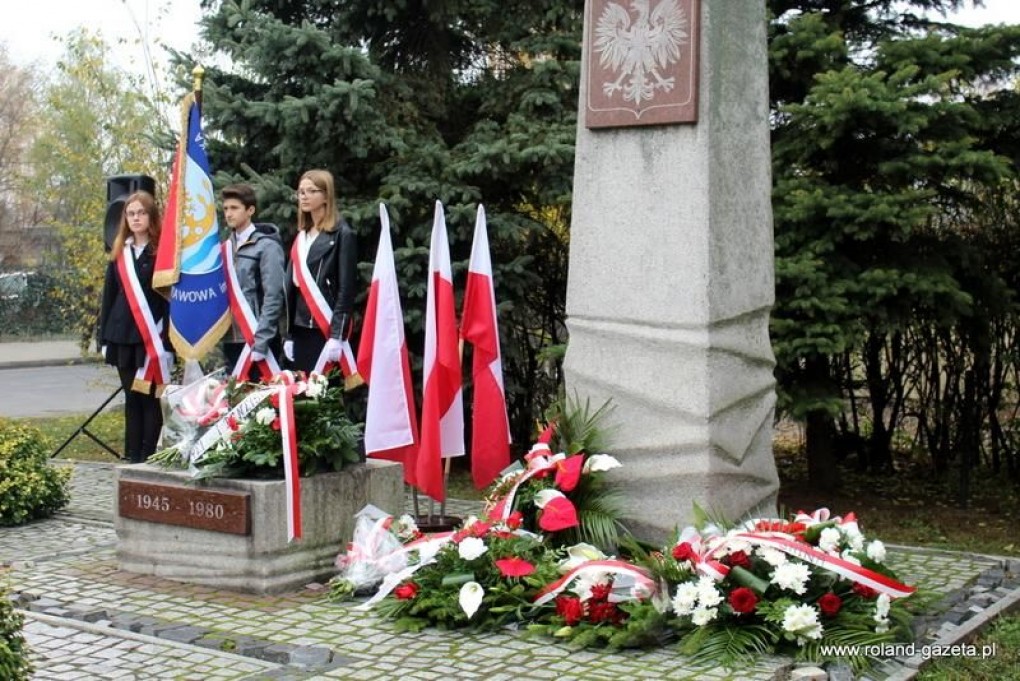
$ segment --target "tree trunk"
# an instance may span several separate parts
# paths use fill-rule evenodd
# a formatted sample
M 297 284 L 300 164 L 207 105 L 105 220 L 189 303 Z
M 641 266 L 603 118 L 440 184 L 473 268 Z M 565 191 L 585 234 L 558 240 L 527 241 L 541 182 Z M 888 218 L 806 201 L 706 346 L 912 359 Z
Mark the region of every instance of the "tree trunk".
M 809 480 L 812 485 L 825 492 L 831 492 L 839 487 L 839 478 L 835 454 L 835 426 L 831 414 L 823 409 L 816 409 L 806 413 L 806 450 Z M 807 384 L 818 394 L 824 394 L 833 386 L 829 370 L 829 363 L 827 357 L 816 357 L 806 361 Z

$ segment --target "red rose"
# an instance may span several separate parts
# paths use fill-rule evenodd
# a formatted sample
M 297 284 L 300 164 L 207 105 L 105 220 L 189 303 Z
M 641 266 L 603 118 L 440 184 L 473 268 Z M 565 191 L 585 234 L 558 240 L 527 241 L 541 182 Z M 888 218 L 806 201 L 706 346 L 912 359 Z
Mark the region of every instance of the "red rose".
M 674 547 L 672 551 L 673 558 L 679 562 L 688 561 L 697 563 L 698 555 L 689 542 L 682 542 Z
M 873 599 L 878 596 L 878 592 L 874 589 L 863 584 L 855 583 L 852 588 L 855 594 L 864 599 Z
M 398 586 L 394 591 L 394 594 L 397 599 L 404 600 L 414 599 L 418 591 L 418 585 L 413 582 L 408 582 Z
M 840 597 L 834 593 L 830 592 L 824 594 L 818 599 L 817 604 L 823 615 L 827 617 L 833 617 L 837 615 L 840 610 L 842 605 L 842 601 Z
M 748 555 L 743 551 L 735 551 L 729 554 L 728 559 L 731 566 L 744 568 L 745 569 L 749 569 L 751 565 Z
M 508 528 L 513 529 L 517 529 L 521 527 L 523 520 L 523 514 L 519 511 L 513 511 L 507 518 L 505 523 Z
M 592 586 L 591 591 L 591 595 L 590 597 L 592 601 L 606 601 L 612 589 L 609 584 L 597 584 Z
M 556 614 L 564 619 L 565 624 L 572 626 L 580 622 L 584 614 L 584 608 L 582 603 L 578 597 L 558 596 L 555 601 L 556 609 Z
M 732 590 L 729 595 L 728 600 L 731 609 L 737 614 L 749 614 L 755 611 L 758 599 L 753 590 L 747 587 L 740 587 Z

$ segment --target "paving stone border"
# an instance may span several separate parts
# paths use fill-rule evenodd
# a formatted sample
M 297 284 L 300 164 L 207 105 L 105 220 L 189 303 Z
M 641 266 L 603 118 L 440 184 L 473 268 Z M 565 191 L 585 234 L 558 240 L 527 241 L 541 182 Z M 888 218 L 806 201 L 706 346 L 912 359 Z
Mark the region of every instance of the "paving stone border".
M 91 628 L 105 630 L 113 629 L 185 645 L 190 645 L 286 666 L 290 668 L 265 673 L 257 678 L 296 679 L 349 665 L 351 661 L 327 647 L 289 644 L 243 635 L 234 635 L 204 627 L 196 626 L 145 615 L 65 603 L 28 592 L 13 592 L 8 597 L 17 608 L 58 620 L 72 620 L 88 624 Z

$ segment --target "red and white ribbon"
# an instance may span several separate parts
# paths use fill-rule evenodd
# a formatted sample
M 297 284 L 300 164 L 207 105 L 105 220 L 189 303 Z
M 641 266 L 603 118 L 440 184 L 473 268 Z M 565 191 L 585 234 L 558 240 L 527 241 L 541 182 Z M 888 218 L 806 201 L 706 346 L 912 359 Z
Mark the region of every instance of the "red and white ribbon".
M 133 244 L 128 242 L 117 258 L 116 264 L 125 295 L 136 326 L 142 338 L 147 358 L 135 375 L 133 389 L 143 392 L 148 392 L 151 383 L 161 386 L 168 384 L 170 380 L 170 371 L 164 360 L 167 353 L 161 337 L 162 319 L 157 323 L 154 319 L 143 289 L 134 266 L 134 259 L 131 252 Z
M 915 588 L 846 560 L 826 553 L 791 536 L 781 533 L 754 533 L 748 532 L 732 535 L 732 539 L 741 540 L 757 546 L 769 547 L 868 587 L 894 598 L 906 597 L 915 592 Z
M 291 258 L 293 265 L 293 283 L 299 290 L 315 322 L 316 326 L 328 341 L 333 312 L 315 281 L 307 265 L 307 255 L 310 244 L 305 231 L 299 231 L 292 247 Z M 339 363 L 342 374 L 347 378 L 357 376 L 357 366 L 355 356 L 348 340 L 342 340 Z M 329 360 L 327 348 L 325 346 L 317 359 L 313 372 L 324 374 L 333 363 Z
M 255 330 L 258 323 L 249 303 L 243 294 L 237 274 L 233 250 L 225 241 L 221 246 L 226 278 L 230 308 L 235 322 L 245 340 L 245 344 L 232 371 L 232 375 L 239 380 L 250 380 L 250 372 L 253 362 L 251 357 L 255 340 Z M 274 356 L 269 351 L 264 359 L 254 363 L 265 380 L 280 372 L 280 368 Z
M 300 476 L 297 441 L 297 433 L 294 412 L 294 396 L 300 389 L 290 371 L 278 374 L 274 379 L 280 383 L 277 389 L 279 405 L 280 430 L 283 449 L 288 535 L 288 541 L 302 538 L 302 530 Z
M 656 592 L 657 586 L 650 574 L 644 569 L 623 561 L 609 559 L 589 561 L 574 568 L 557 580 L 545 586 L 536 597 L 534 601 L 535 605 L 542 605 L 552 600 L 568 587 L 572 582 L 581 577 L 588 576 L 609 574 L 614 576 L 614 587 L 621 578 L 627 582 L 630 591 L 637 591 L 646 593 L 650 596 Z M 614 590 L 610 600 L 617 602 L 630 599 L 618 593 Z

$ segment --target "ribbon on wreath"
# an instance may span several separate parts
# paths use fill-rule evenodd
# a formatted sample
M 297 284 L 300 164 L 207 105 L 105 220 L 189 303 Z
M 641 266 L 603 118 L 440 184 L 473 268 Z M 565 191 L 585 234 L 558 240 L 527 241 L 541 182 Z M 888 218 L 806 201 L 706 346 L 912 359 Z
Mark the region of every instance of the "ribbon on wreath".
M 534 600 L 534 605 L 542 605 L 552 600 L 568 587 L 575 580 L 584 576 L 609 574 L 614 576 L 614 589 L 608 600 L 615 602 L 634 599 L 633 592 L 644 593 L 652 596 L 658 587 L 647 570 L 620 560 L 609 559 L 588 561 L 572 569 L 557 580 L 547 585 L 539 592 Z M 617 586 L 622 586 L 628 590 L 627 596 L 618 592 Z
M 279 382 L 276 392 L 279 403 L 280 428 L 283 452 L 287 514 L 288 542 L 302 537 L 300 474 L 297 441 L 297 432 L 294 411 L 294 396 L 301 390 L 291 371 L 283 371 L 272 379 Z
M 165 360 L 167 353 L 162 340 L 162 320 L 156 322 L 146 299 L 144 290 L 138 278 L 131 254 L 133 246 L 133 239 L 126 241 L 123 249 L 116 259 L 116 265 L 124 293 L 136 327 L 141 335 L 146 355 L 143 365 L 137 370 L 131 390 L 148 393 L 153 384 L 157 385 L 156 396 L 161 395 L 163 388 L 170 380 L 170 369 Z
M 264 360 L 253 362 L 252 357 L 257 321 L 251 306 L 243 294 L 237 274 L 233 250 L 226 241 L 220 245 L 224 264 L 230 309 L 235 323 L 246 342 L 231 373 L 238 380 L 249 380 L 251 368 L 253 364 L 258 368 L 264 379 L 269 379 L 274 375 L 279 374 L 281 370 L 272 352 L 268 352 Z
M 299 231 L 295 239 L 291 252 L 291 261 L 293 265 L 293 283 L 299 290 L 311 314 L 316 326 L 328 341 L 330 334 L 333 312 L 315 281 L 307 265 L 307 253 L 310 245 L 305 231 Z M 341 340 L 339 366 L 344 378 L 345 388 L 349 390 L 357 387 L 364 382 L 358 372 L 355 356 L 349 340 Z M 330 361 L 325 346 L 317 359 L 313 369 L 315 373 L 325 374 L 334 363 Z

